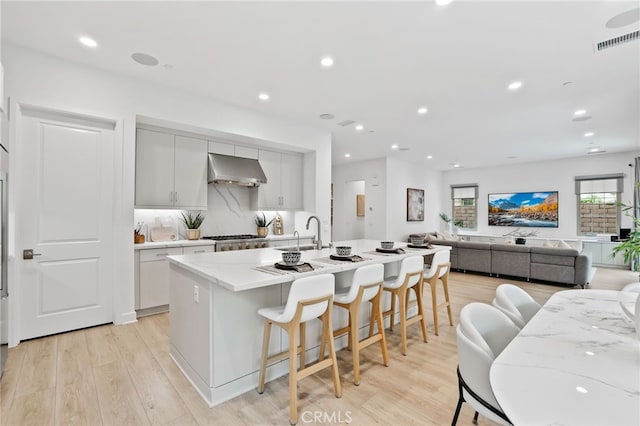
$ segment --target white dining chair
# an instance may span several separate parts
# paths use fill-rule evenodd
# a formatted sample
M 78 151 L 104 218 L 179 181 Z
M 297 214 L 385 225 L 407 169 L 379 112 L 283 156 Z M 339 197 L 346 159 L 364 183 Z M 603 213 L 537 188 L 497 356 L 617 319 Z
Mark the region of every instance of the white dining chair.
M 508 316 L 518 328 L 522 329 L 526 324 L 538 311 L 541 307 L 529 294 L 519 287 L 514 285 L 505 283 L 498 286 L 496 290 L 496 294 L 493 301 L 493 305 Z
M 634 282 L 636 283 L 631 283 L 624 286 L 621 290 L 622 291 L 629 292 L 633 292 L 640 293 L 640 282 Z
M 456 328 L 458 355 L 458 376 L 459 398 L 453 420 L 451 425 L 456 425 L 460 410 L 463 402 L 467 402 L 475 410 L 474 423 L 476 422 L 479 413 L 491 420 L 500 424 L 507 425 L 511 424 L 509 420 L 495 398 L 490 383 L 490 368 L 494 360 L 520 331 L 507 316 L 496 308 L 490 305 L 481 303 L 470 303 L 462 308 L 460 315 L 460 322 Z

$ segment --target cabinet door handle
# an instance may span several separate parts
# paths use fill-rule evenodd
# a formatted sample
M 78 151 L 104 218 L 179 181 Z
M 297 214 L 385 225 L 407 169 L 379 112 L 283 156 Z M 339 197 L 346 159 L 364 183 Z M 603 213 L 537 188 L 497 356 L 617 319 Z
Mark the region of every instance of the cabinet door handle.
M 167 253 L 159 253 L 161 254 L 156 254 L 157 257 L 166 256 L 170 255 Z
M 196 250 L 192 253 L 203 253 L 206 251 L 204 250 Z
M 174 192 L 175 196 L 174 197 L 174 201 L 177 205 L 178 201 L 177 192 Z
M 170 193 L 170 202 L 173 203 L 174 199 L 173 201 L 174 195 L 173 197 L 174 192 L 172 190 Z

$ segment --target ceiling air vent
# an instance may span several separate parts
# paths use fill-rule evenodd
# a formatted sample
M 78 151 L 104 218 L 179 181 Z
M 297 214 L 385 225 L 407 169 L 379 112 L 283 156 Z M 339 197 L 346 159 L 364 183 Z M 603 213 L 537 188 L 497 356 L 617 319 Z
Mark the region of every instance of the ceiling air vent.
M 633 32 L 597 43 L 595 47 L 596 47 L 596 51 L 600 51 L 628 42 L 640 39 L 640 30 L 638 30 Z
M 339 125 L 345 127 L 351 125 L 355 123 L 355 121 L 351 120 L 347 120 L 337 123 Z

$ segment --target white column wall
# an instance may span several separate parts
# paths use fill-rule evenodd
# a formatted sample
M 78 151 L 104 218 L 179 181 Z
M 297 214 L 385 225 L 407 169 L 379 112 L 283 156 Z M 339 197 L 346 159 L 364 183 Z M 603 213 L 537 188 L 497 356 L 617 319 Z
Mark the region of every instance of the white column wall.
M 234 134 L 240 137 L 263 142 L 268 146 L 289 147 L 305 152 L 315 152 L 305 163 L 305 209 L 326 220 L 325 239 L 329 234 L 331 136 L 329 132 L 300 125 L 294 122 L 252 110 L 231 105 L 195 94 L 95 69 L 49 56 L 11 44 L 3 44 L 2 49 L 2 61 L 5 67 L 5 94 L 15 102 L 75 113 L 114 119 L 123 122 L 122 140 L 118 150 L 117 165 L 114 172 L 118 185 L 115 196 L 115 262 L 118 266 L 114 279 L 114 323 L 135 321 L 134 290 L 133 241 L 131 237 L 133 224 L 135 161 L 135 135 L 136 117 L 141 116 Z M 14 195 L 21 190 L 15 187 Z

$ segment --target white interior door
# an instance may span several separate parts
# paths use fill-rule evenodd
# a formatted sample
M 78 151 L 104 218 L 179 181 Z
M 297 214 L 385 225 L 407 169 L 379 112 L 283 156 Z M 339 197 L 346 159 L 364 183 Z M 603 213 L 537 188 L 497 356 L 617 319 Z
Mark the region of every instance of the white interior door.
M 13 191 L 20 191 L 16 198 L 16 268 L 19 291 L 19 339 L 25 339 L 105 323 L 112 322 L 113 253 L 114 151 L 115 123 L 21 107 L 16 116 L 15 150 L 17 169 L 13 171 L 14 181 Z M 35 256 L 31 259 L 23 259 L 24 249 L 32 249 Z

